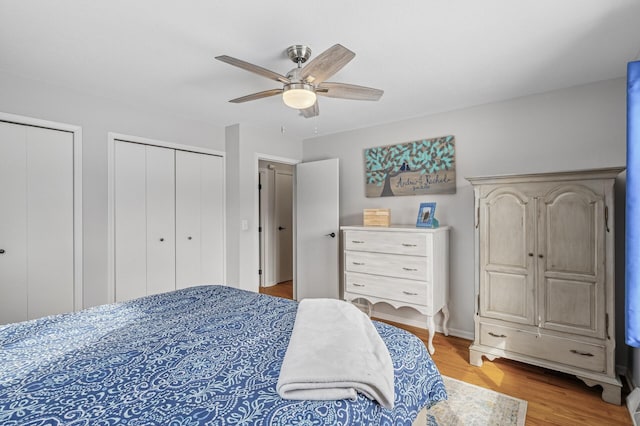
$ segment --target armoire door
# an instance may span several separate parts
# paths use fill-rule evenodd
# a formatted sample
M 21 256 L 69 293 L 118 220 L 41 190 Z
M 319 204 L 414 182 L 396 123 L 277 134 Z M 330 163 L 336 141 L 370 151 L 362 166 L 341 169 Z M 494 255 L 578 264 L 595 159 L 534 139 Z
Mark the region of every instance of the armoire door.
M 534 324 L 535 291 L 534 287 L 535 257 L 535 200 L 515 188 L 502 188 L 489 193 L 485 198 L 480 198 L 479 227 L 481 245 L 480 250 L 480 262 L 482 273 L 480 277 L 480 315 L 487 317 L 528 324 Z
M 0 324 L 25 320 L 74 310 L 74 148 L 73 133 L 69 132 L 4 122 L 0 122 L 0 240 Z
M 222 157 L 211 155 L 176 150 L 176 289 L 184 288 L 196 285 L 213 284 L 223 284 L 224 274 L 224 203 L 224 170 Z
M 541 200 L 540 207 L 538 274 L 541 287 L 539 309 L 544 328 L 601 338 L 605 338 L 605 236 L 606 230 L 605 205 L 603 196 L 595 193 L 585 185 L 572 184 L 559 186 Z
M 122 301 L 175 289 L 175 179 L 174 150 L 170 149 L 121 141 L 116 141 L 114 149 L 114 172 L 115 204 L 114 208 L 115 236 L 115 301 Z

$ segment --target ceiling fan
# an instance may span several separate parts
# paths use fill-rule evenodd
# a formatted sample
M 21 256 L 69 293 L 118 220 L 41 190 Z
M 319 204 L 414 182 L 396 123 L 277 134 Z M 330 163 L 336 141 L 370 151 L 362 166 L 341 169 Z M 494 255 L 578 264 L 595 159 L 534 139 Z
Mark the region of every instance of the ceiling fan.
M 383 94 L 383 90 L 350 84 L 331 82 L 326 81 L 355 57 L 355 53 L 337 43 L 316 57 L 303 67 L 311 55 L 311 49 L 304 45 L 292 45 L 287 50 L 288 57 L 298 66 L 286 74 L 286 76 L 256 65 L 226 55 L 218 56 L 215 59 L 257 74 L 283 84 L 281 89 L 271 89 L 230 100 L 231 103 L 241 103 L 281 94 L 284 102 L 287 106 L 300 110 L 303 116 L 307 118 L 319 115 L 319 109 L 316 95 L 345 99 L 378 101 Z

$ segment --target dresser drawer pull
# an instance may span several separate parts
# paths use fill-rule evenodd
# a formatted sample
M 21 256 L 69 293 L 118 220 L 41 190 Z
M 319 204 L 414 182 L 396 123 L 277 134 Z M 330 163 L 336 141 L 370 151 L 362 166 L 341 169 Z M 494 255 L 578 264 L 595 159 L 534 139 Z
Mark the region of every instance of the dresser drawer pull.
M 366 241 L 352 240 L 352 243 L 357 244 L 364 244 L 365 242 Z
M 592 353 L 579 351 L 574 349 L 573 349 L 569 351 L 571 352 L 571 353 L 583 356 L 591 357 L 595 356 Z
M 357 283 L 352 283 L 353 286 L 358 287 L 363 287 L 366 285 Z
M 402 246 L 407 247 L 417 247 L 417 245 L 415 244 L 402 243 Z
M 507 338 L 507 336 L 503 334 L 496 334 L 492 332 L 487 333 L 491 336 L 498 338 Z
M 418 271 L 418 269 L 412 268 L 403 267 L 402 269 L 406 271 Z
M 418 293 L 410 292 L 406 291 L 402 291 L 403 293 L 403 294 L 407 295 L 414 296 L 418 295 Z
M 366 264 L 363 262 L 352 262 L 353 265 L 363 266 Z

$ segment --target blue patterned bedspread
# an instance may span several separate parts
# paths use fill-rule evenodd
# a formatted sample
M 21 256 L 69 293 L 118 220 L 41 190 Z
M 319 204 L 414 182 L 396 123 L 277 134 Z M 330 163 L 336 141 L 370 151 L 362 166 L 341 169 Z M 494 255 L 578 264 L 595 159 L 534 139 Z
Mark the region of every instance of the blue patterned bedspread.
M 409 425 L 420 409 L 447 397 L 439 372 L 419 339 L 403 330 L 381 323 L 373 322 L 391 352 L 395 370 L 395 409 L 388 410 L 362 396 L 355 401 L 293 401 L 281 399 L 275 390 L 282 361 L 289 341 L 297 309 L 297 302 L 221 286 L 201 286 L 148 297 L 128 302 L 101 306 L 76 313 L 60 315 L 0 327 L 0 424 L 5 425 L 288 425 Z

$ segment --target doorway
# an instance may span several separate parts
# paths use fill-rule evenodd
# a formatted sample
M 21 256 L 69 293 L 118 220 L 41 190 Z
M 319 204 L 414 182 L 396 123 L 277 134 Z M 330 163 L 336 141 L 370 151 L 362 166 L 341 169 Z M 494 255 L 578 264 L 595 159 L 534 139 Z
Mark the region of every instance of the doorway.
M 259 178 L 259 230 L 260 264 L 260 288 L 269 287 L 283 283 L 292 283 L 293 279 L 293 198 L 293 182 L 295 166 L 270 160 L 259 160 L 258 168 Z

